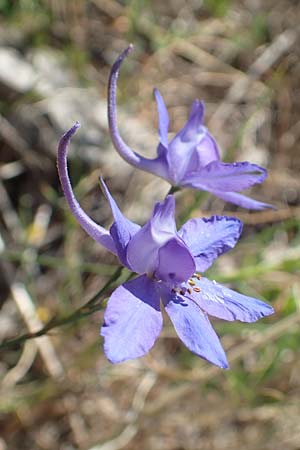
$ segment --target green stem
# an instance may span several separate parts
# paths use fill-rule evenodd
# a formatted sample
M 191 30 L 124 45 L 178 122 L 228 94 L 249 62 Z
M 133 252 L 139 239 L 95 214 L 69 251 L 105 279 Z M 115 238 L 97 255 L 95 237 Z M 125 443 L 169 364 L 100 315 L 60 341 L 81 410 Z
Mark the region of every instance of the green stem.
M 171 186 L 167 194 L 166 195 L 166 196 L 169 195 L 173 194 L 180 190 L 180 187 L 178 186 Z
M 0 349 L 4 349 L 21 345 L 24 341 L 38 337 L 39 337 L 45 334 L 56 327 L 72 323 L 86 316 L 90 315 L 103 307 L 103 302 L 106 293 L 111 286 L 120 276 L 124 267 L 119 266 L 112 276 L 102 288 L 89 301 L 69 315 L 64 317 L 59 318 L 55 317 L 50 320 L 43 328 L 36 332 L 32 333 L 27 333 L 13 339 L 4 341 L 0 346 Z M 134 274 L 130 274 L 130 278 L 131 276 Z

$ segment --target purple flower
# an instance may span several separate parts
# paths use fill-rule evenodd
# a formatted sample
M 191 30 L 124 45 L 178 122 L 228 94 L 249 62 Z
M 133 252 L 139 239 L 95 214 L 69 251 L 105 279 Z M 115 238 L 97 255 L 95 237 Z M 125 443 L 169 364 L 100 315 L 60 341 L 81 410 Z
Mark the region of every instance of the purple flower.
M 174 215 L 175 205 L 174 196 L 168 195 L 164 201 L 156 203 L 150 220 L 142 227 L 124 217 L 103 181 L 101 181 L 103 191 L 110 205 L 114 221 L 109 231 L 94 223 L 80 207 L 74 196 L 68 174 L 67 163 L 67 150 L 70 139 L 79 126 L 78 122 L 62 137 L 59 146 L 57 163 L 61 183 L 66 199 L 73 214 L 89 235 L 106 248 L 117 255 L 122 264 L 140 276 L 132 280 L 124 283 L 113 292 L 108 302 L 101 334 L 104 338 L 104 350 L 109 360 L 114 363 L 142 356 L 150 350 L 161 331 L 163 320 L 161 309 L 161 301 L 174 326 L 179 337 L 190 351 L 212 363 L 224 368 L 228 367 L 226 356 L 218 338 L 209 321 L 208 315 L 231 321 L 236 320 L 247 322 L 253 322 L 273 312 L 273 308 L 257 299 L 245 296 L 200 276 L 197 271 L 203 272 L 210 267 L 216 258 L 234 247 L 241 233 L 242 225 L 238 219 L 224 216 L 190 220 L 177 232 Z
M 258 165 L 247 162 L 225 163 L 221 161 L 217 144 L 203 123 L 204 119 L 204 105 L 202 101 L 195 100 L 192 106 L 188 120 L 185 125 L 170 142 L 168 138 L 169 118 L 165 104 L 161 95 L 157 89 L 154 90 L 159 116 L 159 134 L 160 140 L 157 150 L 157 157 L 153 159 L 144 158 L 132 150 L 123 140 L 119 133 L 117 125 L 116 99 L 117 83 L 120 67 L 124 59 L 132 50 L 134 46 L 130 45 L 118 58 L 114 64 L 110 73 L 108 93 L 108 116 L 110 132 L 115 148 L 123 159 L 137 168 L 154 174 L 166 180 L 175 187 L 188 187 L 207 191 L 226 201 L 245 208 L 259 210 L 273 206 L 251 199 L 238 192 L 247 189 L 256 184 L 263 182 L 267 175 L 267 171 Z

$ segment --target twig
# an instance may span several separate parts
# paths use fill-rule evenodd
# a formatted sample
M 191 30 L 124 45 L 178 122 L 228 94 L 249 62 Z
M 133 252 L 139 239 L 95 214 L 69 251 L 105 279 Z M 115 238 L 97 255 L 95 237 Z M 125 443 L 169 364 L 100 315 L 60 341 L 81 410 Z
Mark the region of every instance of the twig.
M 35 332 L 41 328 L 42 324 L 37 315 L 34 304 L 30 296 L 25 287 L 22 283 L 13 283 L 11 287 L 11 292 L 21 314 L 31 333 Z M 47 336 L 43 336 L 35 340 L 35 343 L 45 363 L 45 365 L 50 375 L 54 378 L 61 378 L 64 374 L 64 370 L 57 355 L 53 345 L 49 337 Z
M 12 369 L 7 372 L 2 381 L 2 385 L 4 389 L 12 387 L 16 385 L 26 374 L 32 365 L 37 353 L 37 347 L 33 341 L 27 341 L 25 343 L 23 351 L 20 358 L 18 362 Z
M 66 317 L 59 318 L 55 317 L 48 322 L 44 327 L 34 332 L 24 334 L 16 338 L 4 341 L 0 345 L 0 350 L 12 347 L 21 345 L 24 341 L 45 335 L 47 333 L 51 330 L 58 327 L 63 325 L 70 324 L 81 319 L 82 318 L 87 316 L 102 308 L 103 304 L 102 303 L 109 289 L 114 282 L 118 279 L 121 274 L 123 267 L 118 267 L 112 276 L 100 291 L 96 294 L 85 304 Z

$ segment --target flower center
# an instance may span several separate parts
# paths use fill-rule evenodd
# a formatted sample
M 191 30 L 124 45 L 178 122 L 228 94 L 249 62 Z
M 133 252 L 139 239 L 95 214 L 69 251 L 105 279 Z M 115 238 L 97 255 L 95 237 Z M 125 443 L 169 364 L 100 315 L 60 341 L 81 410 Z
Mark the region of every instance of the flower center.
M 201 275 L 197 273 L 193 273 L 195 274 L 187 280 L 187 282 L 188 286 L 173 287 L 172 290 L 173 293 L 177 293 L 184 296 L 187 291 L 190 294 L 192 294 L 192 292 L 199 293 L 201 292 L 201 288 L 197 286 L 196 285 L 196 281 L 195 283 L 194 279 L 200 281 L 201 277 Z

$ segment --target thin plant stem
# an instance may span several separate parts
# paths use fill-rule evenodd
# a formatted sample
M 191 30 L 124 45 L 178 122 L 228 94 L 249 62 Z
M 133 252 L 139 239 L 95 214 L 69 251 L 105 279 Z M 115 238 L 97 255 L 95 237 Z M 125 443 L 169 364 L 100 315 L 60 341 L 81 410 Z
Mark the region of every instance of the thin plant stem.
M 20 336 L 16 338 L 4 341 L 0 345 L 0 350 L 12 347 L 19 346 L 24 342 L 29 339 L 37 338 L 47 333 L 51 330 L 60 326 L 76 322 L 82 318 L 90 315 L 104 306 L 104 300 L 107 292 L 112 285 L 121 275 L 123 268 L 121 265 L 117 269 L 107 282 L 89 301 L 69 315 L 62 317 L 54 317 L 42 328 L 36 332 L 32 333 L 27 333 Z M 130 273 L 130 276 L 127 278 L 131 278 L 134 274 Z
M 169 195 L 173 194 L 180 190 L 180 187 L 178 186 L 171 186 L 167 194 L 166 195 L 166 196 Z

